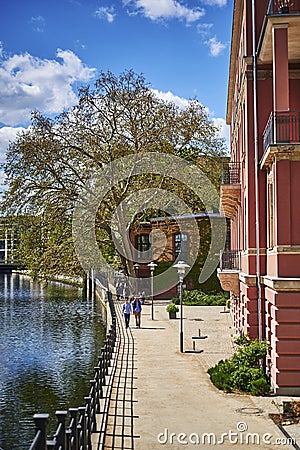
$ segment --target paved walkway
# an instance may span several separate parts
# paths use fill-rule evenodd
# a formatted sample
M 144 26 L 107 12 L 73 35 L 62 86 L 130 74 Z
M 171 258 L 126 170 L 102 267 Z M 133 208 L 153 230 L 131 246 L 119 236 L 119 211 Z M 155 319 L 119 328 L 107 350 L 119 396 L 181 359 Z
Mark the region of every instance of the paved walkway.
M 211 383 L 207 374 L 207 369 L 232 354 L 234 336 L 229 313 L 224 313 L 222 307 L 184 307 L 184 343 L 185 351 L 193 350 L 192 336 L 203 335 L 208 335 L 207 339 L 195 340 L 195 350 L 204 350 L 200 353 L 179 353 L 179 332 L 180 320 L 169 320 L 165 302 L 155 302 L 154 320 L 151 320 L 151 306 L 147 303 L 143 308 L 141 329 L 136 328 L 132 316 L 130 330 L 123 330 L 128 353 L 123 352 L 123 357 L 130 361 L 130 375 L 127 379 L 126 391 L 131 399 L 130 420 L 127 416 L 127 428 L 122 431 L 133 438 L 105 447 L 142 450 L 163 449 L 202 448 L 207 449 L 214 445 L 223 449 L 257 448 L 262 449 L 287 449 L 300 448 L 288 444 L 285 436 L 267 415 L 271 412 L 278 412 L 276 404 L 280 404 L 282 399 L 277 397 L 253 397 L 246 395 L 226 394 L 216 389 Z M 297 426 L 292 432 L 297 437 Z

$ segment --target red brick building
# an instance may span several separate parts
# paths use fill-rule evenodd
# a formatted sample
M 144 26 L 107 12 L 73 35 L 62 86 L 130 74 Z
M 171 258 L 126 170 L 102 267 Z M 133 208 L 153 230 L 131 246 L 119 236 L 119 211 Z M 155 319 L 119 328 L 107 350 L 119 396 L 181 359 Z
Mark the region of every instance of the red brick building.
M 224 214 L 231 219 L 231 251 L 223 253 L 219 277 L 223 288 L 232 292 L 231 303 L 235 326 L 240 332 L 268 339 L 272 347 L 266 363 L 266 369 L 270 375 L 271 383 L 276 393 L 282 395 L 300 395 L 300 389 L 300 0 L 234 0 L 234 6 L 227 109 L 227 122 L 231 127 L 231 161 L 224 169 L 221 191 L 221 205 Z

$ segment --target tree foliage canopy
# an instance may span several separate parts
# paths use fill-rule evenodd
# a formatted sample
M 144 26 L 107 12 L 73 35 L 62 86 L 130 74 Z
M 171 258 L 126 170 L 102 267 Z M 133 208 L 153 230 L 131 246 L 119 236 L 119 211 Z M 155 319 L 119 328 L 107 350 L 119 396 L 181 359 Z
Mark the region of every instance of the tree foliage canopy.
M 196 164 L 200 161 L 203 169 L 205 158 L 209 164 L 225 155 L 224 141 L 218 137 L 218 130 L 209 119 L 206 108 L 196 100 L 189 101 L 186 109 L 181 109 L 171 102 L 164 101 L 157 97 L 143 76 L 130 70 L 116 76 L 110 72 L 101 72 L 94 85 L 81 88 L 78 95 L 78 103 L 72 110 L 63 112 L 54 118 L 45 117 L 35 110 L 32 116 L 32 124 L 29 129 L 21 133 L 9 147 L 5 169 L 7 188 L 3 201 L 3 210 L 7 215 L 46 216 L 50 230 L 56 220 L 58 211 L 65 220 L 69 220 L 79 195 L 92 175 L 107 165 L 125 156 L 132 155 L 140 156 L 148 152 L 165 153 L 181 157 Z M 138 190 L 145 187 L 170 189 L 187 201 L 195 212 L 202 207 L 185 186 L 176 181 L 154 173 L 147 175 L 131 176 L 115 184 L 111 190 L 102 201 L 97 216 L 98 239 L 111 248 L 111 217 L 120 203 Z M 135 215 L 135 221 L 152 213 L 144 209 Z

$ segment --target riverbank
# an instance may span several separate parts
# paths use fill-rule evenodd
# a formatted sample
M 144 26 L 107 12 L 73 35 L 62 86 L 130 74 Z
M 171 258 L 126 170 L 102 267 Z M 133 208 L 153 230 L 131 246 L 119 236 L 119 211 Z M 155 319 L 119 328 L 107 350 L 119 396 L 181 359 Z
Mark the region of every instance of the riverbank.
M 59 275 L 55 276 L 51 275 L 43 276 L 39 276 L 33 277 L 30 273 L 30 271 L 24 270 L 13 270 L 12 273 L 13 273 L 29 277 L 30 278 L 39 282 L 46 283 L 50 281 L 51 282 L 55 282 L 77 287 L 83 288 L 84 286 L 84 282 L 83 278 L 79 277 L 77 278 L 71 277 L 64 275 Z

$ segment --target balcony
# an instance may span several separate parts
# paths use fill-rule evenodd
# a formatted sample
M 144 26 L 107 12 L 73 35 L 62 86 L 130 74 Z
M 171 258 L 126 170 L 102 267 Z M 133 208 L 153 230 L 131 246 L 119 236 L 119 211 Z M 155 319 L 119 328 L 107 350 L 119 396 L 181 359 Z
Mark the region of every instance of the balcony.
M 290 62 L 298 62 L 300 59 L 300 0 L 270 0 L 267 9 L 260 35 L 257 49 L 258 53 L 258 58 L 259 64 L 271 64 L 273 60 L 272 38 L 274 26 L 287 25 L 288 27 L 288 57 Z
M 264 154 L 262 160 L 262 164 L 268 161 L 273 153 L 285 152 L 285 153 L 293 151 L 295 149 L 299 151 L 300 139 L 300 111 L 282 111 L 280 112 L 272 112 L 270 116 L 264 131 L 263 136 Z
M 229 251 L 224 251 L 221 253 L 220 262 L 220 270 L 234 270 L 239 271 L 240 269 L 240 251 L 236 250 L 227 250 Z
M 234 250 L 229 251 L 222 251 L 220 258 L 220 267 L 217 274 L 220 281 L 221 286 L 224 291 L 231 291 L 238 298 L 240 291 L 239 274 L 241 266 L 240 265 L 240 251 Z
M 269 2 L 267 15 L 281 14 L 299 14 L 300 12 L 300 0 L 270 0 Z
M 240 205 L 241 194 L 240 175 L 240 163 L 227 163 L 223 165 L 223 170 L 221 190 L 221 211 L 224 216 L 229 218 L 233 220 L 236 216 Z

